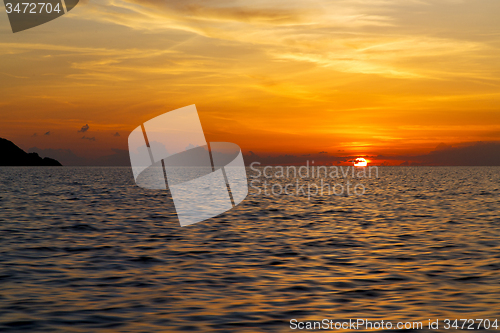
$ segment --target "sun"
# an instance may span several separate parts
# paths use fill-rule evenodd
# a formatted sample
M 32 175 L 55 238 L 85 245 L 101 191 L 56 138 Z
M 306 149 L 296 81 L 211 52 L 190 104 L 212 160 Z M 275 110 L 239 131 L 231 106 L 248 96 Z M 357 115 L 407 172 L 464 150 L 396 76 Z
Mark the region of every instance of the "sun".
M 363 158 L 358 158 L 354 160 L 354 166 L 357 167 L 366 167 L 367 165 L 367 161 Z

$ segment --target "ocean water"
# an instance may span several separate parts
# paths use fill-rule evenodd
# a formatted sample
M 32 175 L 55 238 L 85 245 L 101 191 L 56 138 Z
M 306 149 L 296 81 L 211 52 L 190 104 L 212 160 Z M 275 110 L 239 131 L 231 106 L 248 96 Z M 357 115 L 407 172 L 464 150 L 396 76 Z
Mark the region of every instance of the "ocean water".
M 7 168 L 0 169 L 0 332 L 291 332 L 290 320 L 305 321 L 365 319 L 403 322 L 453 319 L 500 319 L 500 167 L 380 167 L 379 178 L 362 179 L 365 195 L 266 195 L 253 188 L 245 201 L 227 213 L 204 222 L 181 228 L 168 192 L 142 189 L 134 185 L 129 168 Z M 296 179 L 270 179 L 271 184 L 293 183 Z M 249 180 L 255 180 L 253 171 L 248 169 Z M 300 179 L 301 183 L 318 180 Z

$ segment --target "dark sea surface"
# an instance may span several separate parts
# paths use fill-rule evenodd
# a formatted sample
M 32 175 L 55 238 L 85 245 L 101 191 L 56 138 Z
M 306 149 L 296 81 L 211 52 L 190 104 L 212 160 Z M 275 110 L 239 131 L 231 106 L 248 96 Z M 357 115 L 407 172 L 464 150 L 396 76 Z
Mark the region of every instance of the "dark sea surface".
M 444 319 L 500 319 L 500 167 L 380 167 L 378 178 L 361 179 L 367 190 L 363 196 L 341 196 L 327 195 L 308 197 L 294 195 L 266 196 L 253 189 L 245 201 L 221 216 L 183 228 L 179 226 L 173 204 L 166 191 L 145 190 L 135 186 L 129 168 L 0 168 L 0 332 L 290 332 L 290 319 L 301 321 L 364 319 L 397 321 L 423 321 L 425 328 L 429 319 L 440 319 L 441 332 Z M 295 179 L 267 180 L 282 185 Z M 345 180 L 327 179 L 331 183 Z

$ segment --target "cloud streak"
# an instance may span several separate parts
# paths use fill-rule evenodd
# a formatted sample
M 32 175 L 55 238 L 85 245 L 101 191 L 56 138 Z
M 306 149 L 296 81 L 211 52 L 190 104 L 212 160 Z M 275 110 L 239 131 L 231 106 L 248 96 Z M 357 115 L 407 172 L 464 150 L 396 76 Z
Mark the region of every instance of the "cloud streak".
M 444 11 L 443 7 L 452 6 L 449 1 L 408 1 L 403 4 L 397 0 L 377 1 L 339 1 L 333 2 L 324 0 L 308 1 L 231 1 L 227 0 L 207 1 L 196 0 L 176 1 L 152 0 L 143 1 L 133 0 L 110 1 L 101 0 L 83 7 L 92 19 L 125 26 L 137 30 L 159 32 L 179 30 L 210 38 L 216 45 L 222 40 L 251 45 L 267 54 L 268 61 L 276 60 L 309 63 L 339 72 L 376 75 L 392 78 L 421 79 L 447 79 L 459 76 L 474 76 L 480 79 L 496 79 L 495 73 L 489 74 L 476 65 L 463 66 L 457 71 L 457 58 L 461 59 L 460 64 L 464 64 L 464 60 L 487 56 L 489 62 L 495 58 L 495 48 L 482 41 L 465 40 L 457 34 L 448 33 L 444 36 L 433 36 L 420 27 L 408 30 L 405 14 L 409 11 Z M 436 66 L 437 62 L 422 61 L 423 58 L 448 59 L 448 63 Z M 99 62 L 74 65 L 82 69 L 99 67 Z M 111 62 L 106 64 L 126 70 L 130 69 Z M 460 10 L 466 11 L 471 2 L 465 1 L 466 6 Z

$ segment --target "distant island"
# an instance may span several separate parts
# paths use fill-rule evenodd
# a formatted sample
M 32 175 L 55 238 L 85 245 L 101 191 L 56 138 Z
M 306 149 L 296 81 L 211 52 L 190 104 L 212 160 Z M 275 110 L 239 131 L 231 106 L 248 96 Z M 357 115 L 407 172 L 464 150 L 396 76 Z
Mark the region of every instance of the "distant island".
M 0 138 L 0 166 L 62 166 L 62 164 L 55 159 L 47 158 L 42 158 L 36 153 L 27 153 L 17 146 L 12 142 L 6 139 Z

